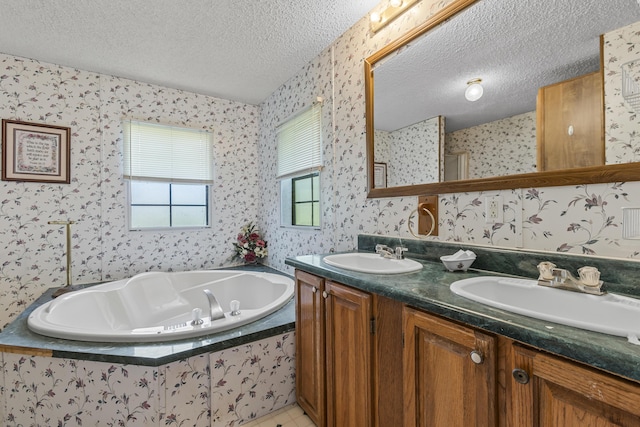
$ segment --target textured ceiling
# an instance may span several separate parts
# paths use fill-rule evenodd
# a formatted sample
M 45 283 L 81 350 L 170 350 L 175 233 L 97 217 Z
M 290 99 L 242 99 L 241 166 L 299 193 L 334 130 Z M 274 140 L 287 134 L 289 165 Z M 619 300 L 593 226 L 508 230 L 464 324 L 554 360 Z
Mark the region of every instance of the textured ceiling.
M 379 0 L 109 0 L 102 1 L 91 0 L 0 0 L 0 52 L 106 74 L 113 75 L 253 104 L 258 104 L 285 82 L 343 33 L 373 9 Z
M 448 132 L 535 110 L 535 102 L 538 88 L 599 69 L 599 35 L 640 20 L 639 0 L 481 0 L 476 4 L 429 33 L 398 55 L 387 60 L 374 71 L 376 93 L 375 100 L 375 128 L 392 131 L 438 115 L 445 115 Z M 483 79 L 484 96 L 476 102 L 467 102 L 464 97 L 467 81 L 478 77 Z

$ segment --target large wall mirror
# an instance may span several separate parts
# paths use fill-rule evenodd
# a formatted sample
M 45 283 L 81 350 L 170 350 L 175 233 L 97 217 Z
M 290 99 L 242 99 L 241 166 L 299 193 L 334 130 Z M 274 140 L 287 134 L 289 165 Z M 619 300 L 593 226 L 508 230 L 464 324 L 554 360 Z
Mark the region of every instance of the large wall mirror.
M 603 72 L 602 35 L 640 21 L 640 4 L 635 0 L 617 0 L 615 6 L 600 0 L 506 2 L 502 0 L 454 0 L 426 22 L 365 60 L 368 171 L 369 197 L 403 196 L 604 182 L 640 180 L 640 158 L 611 153 L 605 133 L 605 116 L 612 108 L 606 103 Z M 465 99 L 465 90 L 474 79 L 481 79 L 483 96 L 474 102 Z M 624 104 L 617 107 L 633 111 L 632 106 Z M 621 83 L 617 83 L 615 90 L 620 92 Z

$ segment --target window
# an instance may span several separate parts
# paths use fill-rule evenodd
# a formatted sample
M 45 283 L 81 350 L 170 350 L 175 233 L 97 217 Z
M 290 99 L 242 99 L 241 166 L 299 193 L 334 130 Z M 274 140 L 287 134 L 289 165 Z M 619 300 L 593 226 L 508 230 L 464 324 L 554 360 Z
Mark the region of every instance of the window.
M 320 227 L 320 169 L 322 165 L 321 152 L 322 145 L 321 132 L 321 103 L 319 102 L 283 123 L 277 130 L 277 173 L 280 183 L 281 225 L 287 226 Z
M 213 147 L 211 133 L 204 131 L 126 120 L 123 124 L 124 146 L 124 178 L 129 182 L 129 229 L 197 227 L 208 227 L 210 223 L 210 186 L 213 181 Z
M 137 181 L 130 181 L 130 229 L 185 227 L 198 227 L 209 226 L 209 187 L 205 185 L 193 184 L 176 184 L 159 182 Z
M 292 225 L 303 226 L 309 226 L 320 227 L 320 205 L 319 200 L 320 196 L 319 185 L 319 173 L 314 173 L 300 177 L 292 178 Z

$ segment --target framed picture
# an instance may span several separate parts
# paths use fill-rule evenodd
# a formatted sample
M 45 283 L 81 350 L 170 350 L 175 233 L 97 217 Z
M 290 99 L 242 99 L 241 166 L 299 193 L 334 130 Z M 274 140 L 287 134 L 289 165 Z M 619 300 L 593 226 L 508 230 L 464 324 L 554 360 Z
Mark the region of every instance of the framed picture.
M 9 181 L 25 181 L 59 183 L 70 183 L 70 127 L 64 127 L 2 119 L 2 180 Z
M 374 188 L 387 188 L 387 164 L 380 162 L 374 162 Z

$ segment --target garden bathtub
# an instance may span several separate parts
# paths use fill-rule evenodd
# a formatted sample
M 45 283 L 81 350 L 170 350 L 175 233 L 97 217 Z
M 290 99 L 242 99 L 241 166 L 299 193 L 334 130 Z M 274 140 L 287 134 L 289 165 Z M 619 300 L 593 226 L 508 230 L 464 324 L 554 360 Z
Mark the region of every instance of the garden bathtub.
M 183 339 L 220 332 L 253 322 L 274 312 L 285 305 L 294 294 L 294 281 L 280 274 L 225 270 L 200 271 L 167 273 L 157 272 L 142 273 L 131 278 L 102 284 L 65 294 L 37 308 L 28 316 L 28 327 L 34 332 L 51 337 L 86 341 L 109 342 L 153 342 Z M 212 321 L 209 315 L 211 306 L 205 290 L 210 291 L 220 305 L 222 318 Z M 232 314 L 231 304 L 234 300 L 239 302 L 239 313 Z

